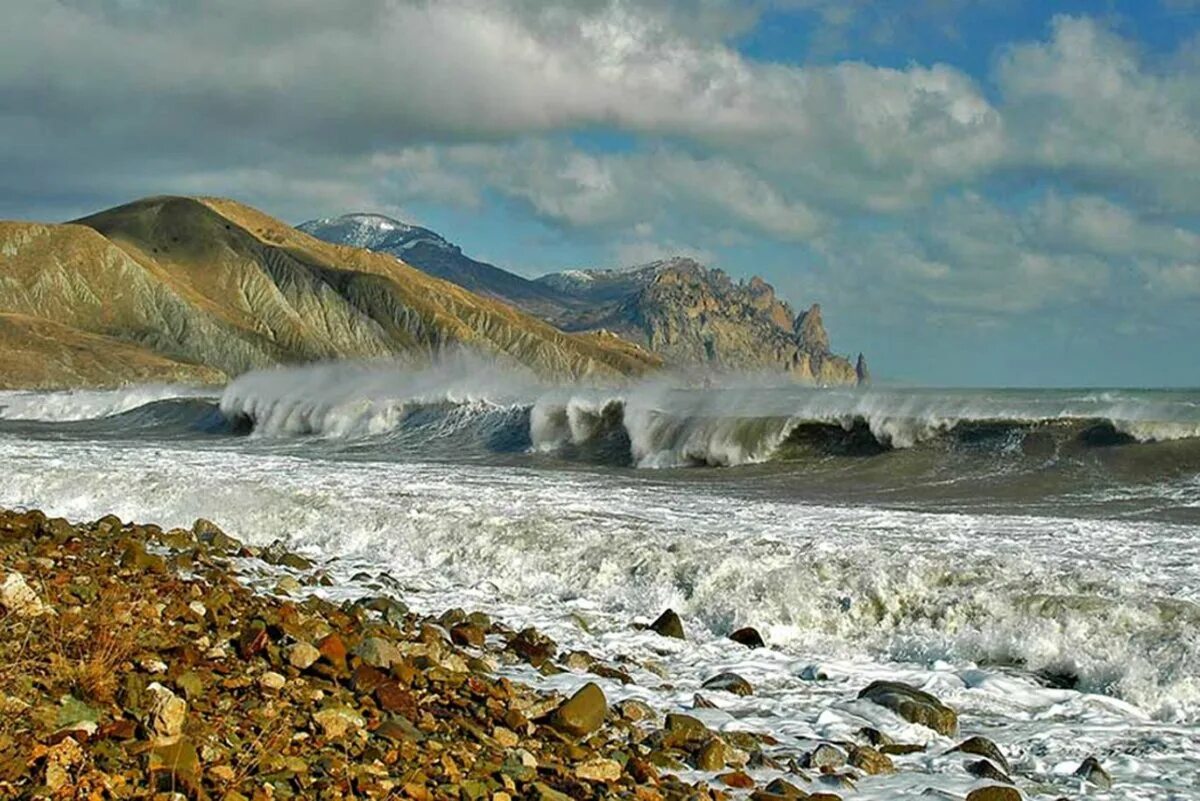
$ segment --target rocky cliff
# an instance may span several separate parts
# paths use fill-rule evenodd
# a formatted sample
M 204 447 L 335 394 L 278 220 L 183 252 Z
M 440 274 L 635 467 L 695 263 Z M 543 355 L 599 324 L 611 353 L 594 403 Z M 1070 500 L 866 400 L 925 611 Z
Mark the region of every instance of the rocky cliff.
M 248 207 L 216 198 L 158 197 L 138 201 L 65 225 L 0 221 L 0 342 L 6 348 L 0 362 L 0 387 L 106 385 L 149 380 L 216 382 L 253 368 L 326 359 L 392 357 L 403 354 L 429 354 L 458 345 L 474 347 L 556 378 L 633 376 L 661 364 L 658 358 L 627 343 L 565 333 L 509 306 L 432 277 L 388 255 L 325 243 Z
M 652 350 L 674 366 L 722 370 L 769 370 L 818 384 L 854 384 L 867 377 L 846 358 L 832 354 L 819 305 L 797 315 L 761 277 L 737 283 L 722 271 L 708 268 L 690 259 L 670 259 L 623 270 L 571 270 L 530 280 L 464 255 L 461 249 L 430 230 L 377 215 L 354 214 L 304 223 L 300 228 L 325 241 L 356 245 L 396 256 L 431 274 L 459 284 L 475 292 L 508 302 L 570 332 L 608 332 Z
M 550 320 L 566 330 L 606 329 L 662 355 L 668 363 L 698 366 L 719 370 L 760 370 L 784 372 L 798 379 L 824 385 L 855 384 L 859 379 L 850 360 L 832 353 L 818 304 L 796 315 L 763 279 L 755 277 L 748 282 L 735 282 L 721 270 L 707 268 L 692 259 L 674 258 L 620 271 L 576 271 L 548 276 L 538 280 L 580 302 Z

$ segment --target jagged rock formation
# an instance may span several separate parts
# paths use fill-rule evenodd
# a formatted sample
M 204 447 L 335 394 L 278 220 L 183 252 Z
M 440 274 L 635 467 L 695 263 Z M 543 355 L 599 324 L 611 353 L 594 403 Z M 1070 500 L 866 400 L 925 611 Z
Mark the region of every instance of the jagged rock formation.
M 772 287 L 758 276 L 745 283 L 735 282 L 724 271 L 708 268 L 688 258 L 673 258 L 622 271 L 576 271 L 548 276 L 538 280 L 577 300 L 577 305 L 550 320 L 566 330 L 606 329 L 661 354 L 670 364 L 697 365 L 718 370 L 757 370 L 782 371 L 800 380 L 826 385 L 854 384 L 857 380 L 853 365 L 844 357 L 832 355 L 818 304 L 796 316 L 786 303 L 777 298 Z
M 565 331 L 613 334 L 657 352 L 671 365 L 722 370 L 754 369 L 784 372 L 799 379 L 822 384 L 854 384 L 860 379 L 850 360 L 832 354 L 818 305 L 796 316 L 769 284 L 757 276 L 745 283 L 734 282 L 723 271 L 707 268 L 690 259 L 674 258 L 623 270 L 574 270 L 548 275 L 532 281 L 463 255 L 462 250 L 432 231 L 377 215 L 355 214 L 303 223 L 299 228 L 327 241 L 360 246 L 392 254 L 432 274 L 512 304 L 546 320 Z
M 428 354 L 459 344 L 474 347 L 557 378 L 612 377 L 638 374 L 661 364 L 658 358 L 627 343 L 568 334 L 515 309 L 430 276 L 390 256 L 322 242 L 247 206 L 216 198 L 159 197 L 142 200 L 63 225 L 1 222 L 0 232 L 0 343 L 13 346 L 0 363 L 0 385 L 38 387 L 113 384 L 150 380 L 216 382 L 253 368 L 318 360 Z
M 855 369 L 857 381 L 860 385 L 865 385 L 870 383 L 871 377 L 864 354 L 860 352 L 857 358 Z

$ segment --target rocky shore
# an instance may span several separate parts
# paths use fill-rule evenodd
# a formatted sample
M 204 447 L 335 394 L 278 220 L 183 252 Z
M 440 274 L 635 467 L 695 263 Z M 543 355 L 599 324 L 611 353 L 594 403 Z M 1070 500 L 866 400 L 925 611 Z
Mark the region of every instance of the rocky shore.
M 129 524 L 111 516 L 80 525 L 32 511 L 0 511 L 0 798 L 319 799 L 368 798 L 450 799 L 716 799 L 737 797 L 831 801 L 851 792 L 864 776 L 898 770 L 894 758 L 923 749 L 865 728 L 854 742 L 823 743 L 796 753 L 764 734 L 712 731 L 683 709 L 664 715 L 635 700 L 610 703 L 600 685 L 589 681 L 570 697 L 544 693 L 504 678 L 504 666 L 525 662 L 547 675 L 568 670 L 613 682 L 629 682 L 626 672 L 579 651 L 561 653 L 553 641 L 533 629 L 515 631 L 483 614 L 454 609 L 434 618 L 411 613 L 400 599 L 382 595 L 333 604 L 310 593 L 325 580 L 319 566 L 277 547 L 249 548 L 202 519 L 186 530 Z M 875 682 L 859 696 L 951 738 L 958 733 L 956 712 L 925 692 L 898 682 Z M 1002 749 L 982 737 L 961 741 L 964 770 L 978 779 L 968 801 L 1020 801 Z M 284 567 L 274 595 L 249 590 L 238 574 L 261 563 Z M 749 681 L 729 673 L 710 677 L 704 687 L 714 692 L 754 693 Z M 669 609 L 650 627 L 662 637 L 684 637 L 682 622 Z M 1111 781 L 1101 765 L 1091 759 L 1080 767 L 1079 780 L 1103 788 Z M 761 647 L 757 631 L 739 630 L 730 647 Z M 696 707 L 712 704 L 700 693 Z

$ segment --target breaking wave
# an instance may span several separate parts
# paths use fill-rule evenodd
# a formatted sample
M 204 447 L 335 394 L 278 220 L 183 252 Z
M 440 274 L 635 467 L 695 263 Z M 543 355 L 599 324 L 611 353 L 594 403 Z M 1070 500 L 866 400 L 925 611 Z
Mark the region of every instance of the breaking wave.
M 160 427 L 215 433 L 245 434 L 268 440 L 308 437 L 433 456 L 448 448 L 455 456 L 526 452 L 606 465 L 657 468 L 740 465 L 848 457 L 860 458 L 907 450 L 967 457 L 996 457 L 1048 464 L 1126 445 L 1175 442 L 1171 463 L 1200 456 L 1200 401 L 1195 393 L 1132 391 L 1115 392 L 812 389 L 754 384 L 736 388 L 678 388 L 659 380 L 614 390 L 548 386 L 529 376 L 463 357 L 422 369 L 385 369 L 372 365 L 336 364 L 254 372 L 233 381 L 218 399 L 201 389 L 156 386 L 107 391 L 48 393 L 0 393 L 0 420 L 93 424 L 110 429 Z

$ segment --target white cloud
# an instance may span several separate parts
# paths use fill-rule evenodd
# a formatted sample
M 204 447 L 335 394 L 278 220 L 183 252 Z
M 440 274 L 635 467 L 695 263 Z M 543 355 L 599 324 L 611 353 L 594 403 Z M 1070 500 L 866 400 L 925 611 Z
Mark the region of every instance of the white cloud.
M 1003 113 L 1009 131 L 1015 139 L 1018 165 L 1052 170 L 1083 185 L 1127 193 L 1140 192 L 1170 206 L 1200 209 L 1200 189 L 1194 173 L 1200 169 L 1200 85 L 1192 70 L 1155 71 L 1141 61 L 1137 47 L 1093 19 L 1061 16 L 1053 20 L 1050 40 L 1012 46 L 998 61 L 997 79 L 1004 98 Z

